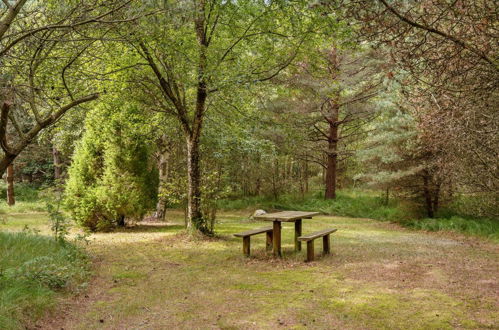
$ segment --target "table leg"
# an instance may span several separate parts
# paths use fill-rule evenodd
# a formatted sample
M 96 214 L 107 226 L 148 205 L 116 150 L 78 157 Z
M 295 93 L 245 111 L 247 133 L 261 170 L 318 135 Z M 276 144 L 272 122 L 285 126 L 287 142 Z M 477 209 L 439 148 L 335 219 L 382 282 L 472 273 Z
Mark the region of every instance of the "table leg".
M 330 247 L 330 235 L 328 234 L 323 237 L 323 254 L 326 255 L 331 254 Z
M 281 257 L 281 222 L 279 221 L 273 221 L 273 252 L 274 256 L 278 256 Z
M 295 221 L 295 251 L 301 251 L 301 241 L 298 241 L 298 236 L 299 238 L 302 234 L 302 221 L 303 220 L 299 219 Z

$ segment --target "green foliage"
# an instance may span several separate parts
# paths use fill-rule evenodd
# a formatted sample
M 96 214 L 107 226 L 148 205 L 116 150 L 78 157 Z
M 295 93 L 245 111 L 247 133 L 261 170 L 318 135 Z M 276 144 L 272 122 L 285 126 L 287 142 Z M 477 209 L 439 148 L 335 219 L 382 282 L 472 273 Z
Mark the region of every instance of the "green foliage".
M 32 320 L 40 317 L 45 310 L 52 307 L 55 303 L 54 294 L 60 290 L 69 291 L 76 290 L 82 286 L 89 275 L 88 260 L 85 254 L 78 248 L 71 244 L 59 244 L 49 237 L 34 235 L 26 232 L 18 233 L 10 233 L 0 232 L 0 329 L 16 329 L 21 328 Z
M 51 230 L 53 234 L 56 241 L 61 244 L 66 244 L 66 238 L 69 232 L 70 226 L 69 219 L 65 217 L 63 213 L 60 210 L 60 199 L 55 206 L 51 203 L 47 203 L 47 209 L 49 217 L 51 224 Z
M 103 231 L 112 229 L 124 217 L 130 220 L 140 219 L 143 215 L 155 205 L 157 190 L 157 172 L 152 163 L 152 143 L 147 129 L 148 123 L 144 114 L 138 107 L 133 104 L 118 100 L 112 100 L 113 104 L 106 104 L 92 112 L 87 119 L 85 133 L 81 142 L 76 149 L 72 164 L 68 171 L 69 177 L 66 186 L 66 204 L 75 220 L 83 226 L 93 231 Z
M 39 198 L 39 188 L 34 185 L 26 183 L 21 182 L 19 183 L 15 183 L 14 189 L 16 201 L 31 202 L 36 202 Z M 0 181 L 0 199 L 6 200 L 7 192 L 7 185 L 4 181 Z

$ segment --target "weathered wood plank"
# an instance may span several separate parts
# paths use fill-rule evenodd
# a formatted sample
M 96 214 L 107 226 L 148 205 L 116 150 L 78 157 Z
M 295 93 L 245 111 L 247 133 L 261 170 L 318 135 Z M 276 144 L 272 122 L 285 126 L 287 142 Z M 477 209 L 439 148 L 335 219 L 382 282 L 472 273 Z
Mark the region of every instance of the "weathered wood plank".
M 292 211 L 281 211 L 283 212 L 270 213 L 257 216 L 254 217 L 254 219 L 268 221 L 276 221 L 289 222 L 294 221 L 299 219 L 310 218 L 311 218 L 316 215 L 320 214 L 320 212 L 314 212 Z
M 313 261 L 314 259 L 314 241 L 312 240 L 308 241 L 307 242 L 307 257 L 306 261 L 309 262 Z
M 295 221 L 295 251 L 301 251 L 301 241 L 298 240 L 298 236 L 299 238 L 302 234 L 302 221 L 303 220 L 299 219 Z
M 332 228 L 323 230 L 315 232 L 314 232 L 310 234 L 298 237 L 298 240 L 301 241 L 310 241 L 323 236 L 328 235 L 337 231 L 337 229 L 335 228 Z
M 323 254 L 325 255 L 329 255 L 331 253 L 330 248 L 330 234 L 326 234 L 328 235 L 323 236 Z
M 245 237 L 263 233 L 268 232 L 272 232 L 272 227 L 270 226 L 267 227 L 259 228 L 239 233 L 233 234 L 234 236 L 239 237 Z
M 273 254 L 276 256 L 281 257 L 281 222 L 277 221 L 273 221 Z
M 250 236 L 247 236 L 243 237 L 243 254 L 248 257 L 250 256 Z
M 266 234 L 266 249 L 267 251 L 271 251 L 273 246 L 273 235 L 272 231 L 267 231 Z

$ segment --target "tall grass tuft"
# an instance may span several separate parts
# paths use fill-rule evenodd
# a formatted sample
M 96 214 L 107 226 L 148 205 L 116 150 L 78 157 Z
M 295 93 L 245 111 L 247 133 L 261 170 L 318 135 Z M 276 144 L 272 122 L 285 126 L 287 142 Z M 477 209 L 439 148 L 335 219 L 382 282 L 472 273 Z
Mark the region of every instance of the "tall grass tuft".
M 436 218 L 414 219 L 403 223 L 405 226 L 416 229 L 430 231 L 452 231 L 464 233 L 472 235 L 487 237 L 488 238 L 495 241 L 499 241 L 499 222 L 491 219 L 474 219 L 457 216 L 452 216 L 449 218 Z
M 73 291 L 79 289 L 89 274 L 87 258 L 81 250 L 72 244 L 60 244 L 51 238 L 23 232 L 15 233 L 0 232 L 0 329 L 21 329 L 29 326 L 32 321 L 40 317 L 45 310 L 54 306 L 54 296 L 57 292 L 66 291 Z

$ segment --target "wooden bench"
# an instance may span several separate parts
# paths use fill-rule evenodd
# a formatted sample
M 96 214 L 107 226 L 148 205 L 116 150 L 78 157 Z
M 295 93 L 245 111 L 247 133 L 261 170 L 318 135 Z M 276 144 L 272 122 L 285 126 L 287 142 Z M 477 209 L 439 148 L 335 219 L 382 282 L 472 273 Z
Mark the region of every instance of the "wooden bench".
M 250 237 L 257 234 L 266 233 L 266 249 L 271 251 L 272 247 L 273 228 L 271 225 L 270 227 L 266 227 L 250 230 L 244 232 L 233 234 L 234 236 L 243 238 L 243 252 L 246 256 L 250 256 Z
M 329 229 L 322 230 L 310 234 L 298 237 L 298 240 L 301 241 L 307 242 L 307 257 L 306 261 L 309 262 L 314 260 L 314 240 L 320 237 L 323 237 L 323 254 L 325 255 L 330 254 L 330 234 L 338 231 L 334 227 Z

